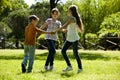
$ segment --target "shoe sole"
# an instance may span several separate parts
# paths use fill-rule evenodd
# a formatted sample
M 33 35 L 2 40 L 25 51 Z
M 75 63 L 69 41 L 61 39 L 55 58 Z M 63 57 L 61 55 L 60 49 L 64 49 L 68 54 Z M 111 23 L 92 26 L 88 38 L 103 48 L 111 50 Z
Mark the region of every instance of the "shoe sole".
M 76 72 L 78 73 L 77 74 L 81 73 L 83 71 L 81 70 Z
M 74 69 L 71 69 L 67 70 L 63 70 L 63 72 L 73 71 L 72 70 Z
M 26 71 L 25 65 L 23 63 L 22 65 L 22 73 L 25 73 Z

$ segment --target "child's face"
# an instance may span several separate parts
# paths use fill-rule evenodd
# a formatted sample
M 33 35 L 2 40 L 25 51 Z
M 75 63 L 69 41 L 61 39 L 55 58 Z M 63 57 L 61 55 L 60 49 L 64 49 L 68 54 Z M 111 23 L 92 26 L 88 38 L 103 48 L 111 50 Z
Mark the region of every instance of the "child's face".
M 68 16 L 71 16 L 72 14 L 71 10 L 68 10 Z
M 38 20 L 32 20 L 32 24 L 34 24 L 36 26 L 38 24 Z
M 57 19 L 58 17 L 58 12 L 54 11 L 56 12 L 52 13 L 52 17 L 53 19 Z

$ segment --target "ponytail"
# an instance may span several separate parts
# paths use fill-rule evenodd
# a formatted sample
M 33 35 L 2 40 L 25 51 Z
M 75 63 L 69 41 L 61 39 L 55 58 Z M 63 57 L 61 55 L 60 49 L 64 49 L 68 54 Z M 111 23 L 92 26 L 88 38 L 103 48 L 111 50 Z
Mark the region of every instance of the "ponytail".
M 76 5 L 71 5 L 69 8 L 69 9 L 72 13 L 72 14 L 76 19 L 76 24 L 77 24 L 79 29 L 80 29 L 81 32 L 83 32 L 83 24 L 80 16 L 78 12 L 77 7 Z

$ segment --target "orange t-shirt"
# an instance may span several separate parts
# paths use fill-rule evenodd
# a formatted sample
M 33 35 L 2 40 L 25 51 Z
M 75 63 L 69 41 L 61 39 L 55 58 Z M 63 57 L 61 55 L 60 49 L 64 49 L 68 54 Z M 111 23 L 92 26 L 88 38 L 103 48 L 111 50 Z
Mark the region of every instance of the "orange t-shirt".
M 39 31 L 37 27 L 30 25 L 28 26 L 26 26 L 25 31 L 25 39 L 24 44 L 26 45 L 30 45 L 35 46 L 36 38 L 38 30 Z

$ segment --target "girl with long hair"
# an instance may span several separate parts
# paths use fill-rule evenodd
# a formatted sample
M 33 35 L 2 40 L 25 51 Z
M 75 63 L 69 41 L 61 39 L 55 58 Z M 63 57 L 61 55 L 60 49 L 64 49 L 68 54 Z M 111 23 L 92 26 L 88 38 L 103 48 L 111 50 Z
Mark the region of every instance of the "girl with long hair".
M 77 6 L 75 5 L 71 5 L 68 10 L 68 14 L 69 18 L 67 22 L 60 28 L 55 31 L 55 32 L 59 31 L 63 29 L 66 29 L 67 27 L 67 33 L 66 42 L 65 40 L 64 44 L 62 48 L 62 51 L 61 51 L 64 58 L 67 64 L 67 66 L 63 71 L 63 72 L 67 72 L 68 71 L 73 70 L 71 63 L 66 53 L 67 49 L 72 45 L 74 55 L 76 59 L 78 66 L 77 74 L 78 72 L 79 74 L 82 70 L 82 64 L 81 59 L 78 54 L 78 43 L 80 38 L 78 34 L 78 30 L 77 29 L 81 30 L 79 31 L 81 32 L 85 31 L 83 29 L 83 24 L 80 16 L 78 12 Z

